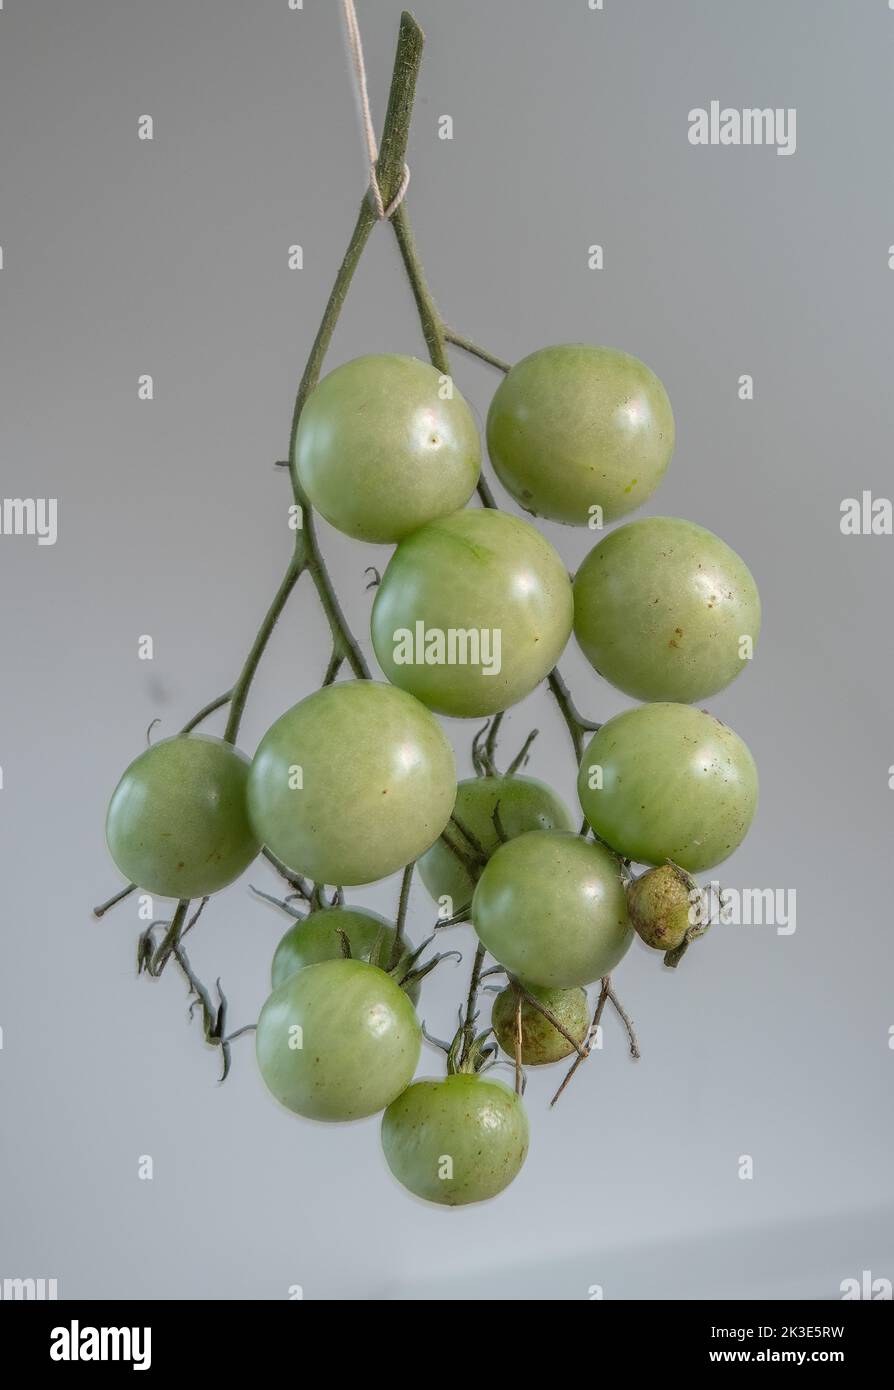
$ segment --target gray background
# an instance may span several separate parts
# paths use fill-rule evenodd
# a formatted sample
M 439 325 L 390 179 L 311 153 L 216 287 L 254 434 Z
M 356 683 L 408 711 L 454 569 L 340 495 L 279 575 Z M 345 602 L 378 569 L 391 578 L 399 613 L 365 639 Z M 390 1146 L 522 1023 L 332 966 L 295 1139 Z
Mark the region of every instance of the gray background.
M 750 742 L 762 775 L 762 806 L 749 839 L 722 872 L 726 884 L 797 890 L 798 932 L 719 927 L 674 974 L 637 944 L 615 979 L 638 1025 L 644 1058 L 634 1066 L 610 1017 L 604 1045 L 550 1114 L 554 1074 L 530 1076 L 531 1154 L 521 1177 L 498 1202 L 454 1212 L 422 1206 L 396 1187 L 380 1156 L 376 1119 L 339 1130 L 293 1120 L 263 1090 L 247 1038 L 235 1044 L 233 1077 L 221 1088 L 174 969 L 156 984 L 133 976 L 137 922 L 132 901 L 96 924 L 88 908 L 118 885 L 101 834 L 107 796 L 157 715 L 166 734 L 232 681 L 287 558 L 286 482 L 271 466 L 284 450 L 295 386 L 363 188 L 364 165 L 334 0 L 290 13 L 285 0 L 7 0 L 0 18 L 0 306 L 2 495 L 58 496 L 62 528 L 55 548 L 0 536 L 3 929 L 0 963 L 0 1277 L 57 1276 L 62 1297 L 283 1297 L 298 1283 L 308 1297 L 585 1297 L 595 1283 L 610 1297 L 836 1295 L 847 1276 L 894 1277 L 891 1193 L 891 863 L 890 538 L 840 535 L 842 497 L 891 493 L 891 275 L 894 15 L 883 0 L 609 0 L 600 14 L 580 0 L 416 0 L 428 41 L 410 152 L 412 213 L 432 284 L 449 322 L 510 359 L 553 341 L 604 341 L 641 355 L 666 382 L 679 425 L 676 459 L 647 511 L 685 515 L 718 531 L 748 558 L 762 590 L 766 622 L 755 665 L 711 706 Z M 196 968 L 224 982 L 234 1026 L 256 1017 L 281 921 L 240 882 L 215 901 L 191 941 Z M 424 349 L 391 233 L 379 229 L 363 261 L 330 357 Z M 303 585 L 281 625 L 250 701 L 241 741 L 249 752 L 272 718 L 317 683 L 326 635 Z M 798 108 L 798 153 L 688 145 L 687 112 L 710 102 Z M 531 767 L 573 799 L 573 762 L 555 711 L 539 692 L 508 720 L 507 751 L 540 725 Z M 396 0 L 360 4 L 375 113 L 382 118 L 400 6 Z M 348 611 L 365 637 L 370 602 L 362 570 L 388 556 L 321 529 Z M 471 957 L 463 928 L 464 965 L 444 965 L 426 990 L 423 1013 L 434 1032 L 449 1031 Z M 564 664 L 583 708 L 604 718 L 626 705 L 570 648 Z M 496 377 L 456 355 L 457 380 L 483 418 Z M 572 567 L 593 537 L 546 525 Z M 413 931 L 421 936 L 433 913 L 421 887 L 413 896 Z M 388 911 L 398 888 L 388 881 L 363 896 Z M 156 401 L 137 402 L 136 378 L 154 373 Z M 155 142 L 136 140 L 140 114 L 154 115 Z M 450 724 L 465 768 L 471 727 Z M 755 401 L 737 400 L 741 372 L 755 375 Z M 141 633 L 155 637 L 155 662 L 136 659 Z M 588 270 L 587 247 L 605 245 L 605 270 Z M 304 245 L 304 271 L 286 269 L 290 243 Z M 455 118 L 453 142 L 436 138 L 441 113 Z M 137 1180 L 139 1155 L 154 1157 L 154 1181 Z M 754 1156 L 754 1181 L 736 1176 L 743 1153 Z

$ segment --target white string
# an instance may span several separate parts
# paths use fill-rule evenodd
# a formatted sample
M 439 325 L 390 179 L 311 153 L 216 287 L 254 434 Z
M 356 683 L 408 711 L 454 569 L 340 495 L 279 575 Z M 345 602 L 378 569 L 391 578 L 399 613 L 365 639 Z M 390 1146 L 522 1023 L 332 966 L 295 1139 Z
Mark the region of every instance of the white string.
M 367 151 L 370 173 L 370 189 L 378 218 L 383 221 L 390 218 L 405 196 L 410 179 L 410 168 L 404 163 L 402 181 L 394 197 L 386 208 L 383 199 L 377 176 L 378 147 L 371 113 L 362 45 L 354 0 L 343 0 L 343 8 L 352 62 L 356 81 L 360 111 Z

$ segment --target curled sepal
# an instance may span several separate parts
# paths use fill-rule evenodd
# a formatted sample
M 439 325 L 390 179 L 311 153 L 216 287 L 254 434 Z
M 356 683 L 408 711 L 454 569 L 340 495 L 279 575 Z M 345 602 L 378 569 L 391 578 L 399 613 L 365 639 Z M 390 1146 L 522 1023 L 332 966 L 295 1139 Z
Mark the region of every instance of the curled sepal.
M 448 1054 L 447 1069 L 448 1075 L 481 1073 L 496 1064 L 498 1050 L 495 1043 L 489 1041 L 493 1032 L 491 1027 L 475 1036 L 464 1050 L 464 1029 L 462 1023 L 453 1040 Z

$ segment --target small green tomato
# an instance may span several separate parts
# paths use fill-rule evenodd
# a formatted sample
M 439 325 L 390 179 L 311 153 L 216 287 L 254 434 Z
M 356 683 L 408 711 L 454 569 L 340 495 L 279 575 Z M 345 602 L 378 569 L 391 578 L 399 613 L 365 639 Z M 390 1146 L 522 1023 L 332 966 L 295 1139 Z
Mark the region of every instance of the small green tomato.
M 512 1059 L 516 1054 L 516 1025 L 518 1002 L 521 997 L 521 1062 L 527 1066 L 547 1065 L 562 1060 L 575 1050 L 572 1043 L 538 1010 L 520 995 L 511 983 L 495 997 L 493 1008 L 492 1024 L 497 1041 L 504 1052 Z M 563 1026 L 578 1044 L 582 1044 L 589 1030 L 590 1019 L 587 995 L 583 988 L 551 989 L 535 986 L 526 986 L 527 992 L 541 1002 Z
M 261 1076 L 274 1097 L 290 1110 L 305 1117 L 327 1121 L 347 1121 L 380 1112 L 410 1084 L 421 1050 L 421 1029 L 410 999 L 385 972 L 363 961 L 342 958 L 307 966 L 288 978 L 271 993 L 260 1014 L 256 1036 L 256 1052 Z
M 690 917 L 692 906 L 691 890 L 680 871 L 668 863 L 649 870 L 629 884 L 627 892 L 630 919 L 638 935 L 646 945 L 663 952 L 674 950 L 682 944 L 693 921 Z
M 480 1074 L 460 1073 L 438 1080 L 420 1080 L 409 1087 L 389 1105 L 382 1119 L 382 1147 L 391 1172 L 404 1187 L 422 1199 L 444 1205 L 462 1205 L 487 1200 L 504 1190 L 515 1179 L 525 1160 L 529 1139 L 527 1115 L 521 1098 L 502 1082 Z

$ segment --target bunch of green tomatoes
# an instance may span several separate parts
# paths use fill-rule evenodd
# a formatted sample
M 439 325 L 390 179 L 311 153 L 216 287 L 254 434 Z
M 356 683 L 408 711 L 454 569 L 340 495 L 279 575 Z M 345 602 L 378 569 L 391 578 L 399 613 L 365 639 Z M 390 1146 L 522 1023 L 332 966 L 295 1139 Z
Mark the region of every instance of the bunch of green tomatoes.
M 744 562 L 716 535 L 683 519 L 649 516 L 606 531 L 571 580 L 559 554 L 531 522 L 495 509 L 467 507 L 478 483 L 482 448 L 471 410 L 449 379 L 415 358 L 379 354 L 350 361 L 322 379 L 300 417 L 294 464 L 307 498 L 328 522 L 351 537 L 395 546 L 375 595 L 370 634 L 385 680 L 346 680 L 325 686 L 285 711 L 265 734 L 251 760 L 227 741 L 194 732 L 151 745 L 125 772 L 109 804 L 106 838 L 118 868 L 146 892 L 180 900 L 210 896 L 242 874 L 263 846 L 295 875 L 338 888 L 373 883 L 417 860 L 424 884 L 443 911 L 469 913 L 478 937 L 511 982 L 494 1002 L 492 1046 L 450 1051 L 447 1077 L 413 1081 L 421 1050 L 416 955 L 381 916 L 345 904 L 317 909 L 291 926 L 273 956 L 271 993 L 260 1013 L 255 1045 L 261 1075 L 278 1102 L 299 1115 L 334 1123 L 383 1112 L 382 1143 L 390 1170 L 411 1192 L 436 1203 L 461 1204 L 491 1197 L 511 1183 L 527 1156 L 528 1126 L 522 1096 L 488 1074 L 497 1046 L 529 1066 L 559 1062 L 588 1036 L 587 986 L 609 975 L 638 933 L 651 947 L 674 951 L 690 932 L 691 875 L 722 862 L 743 841 L 757 806 L 757 769 L 743 740 L 696 703 L 725 688 L 751 657 L 761 621 L 757 588 Z M 662 383 L 641 361 L 615 349 L 579 345 L 548 347 L 522 360 L 501 380 L 487 416 L 487 450 L 500 481 L 525 513 L 595 530 L 640 506 L 658 486 L 674 450 L 674 417 Z M 548 785 L 515 772 L 458 782 L 452 748 L 436 716 L 493 717 L 524 699 L 554 668 L 572 633 L 595 671 L 639 703 L 598 728 L 583 754 L 577 787 L 588 835 Z M 499 661 L 445 659 L 450 634 L 498 638 Z M 563 1032 L 529 1002 L 542 1001 Z

